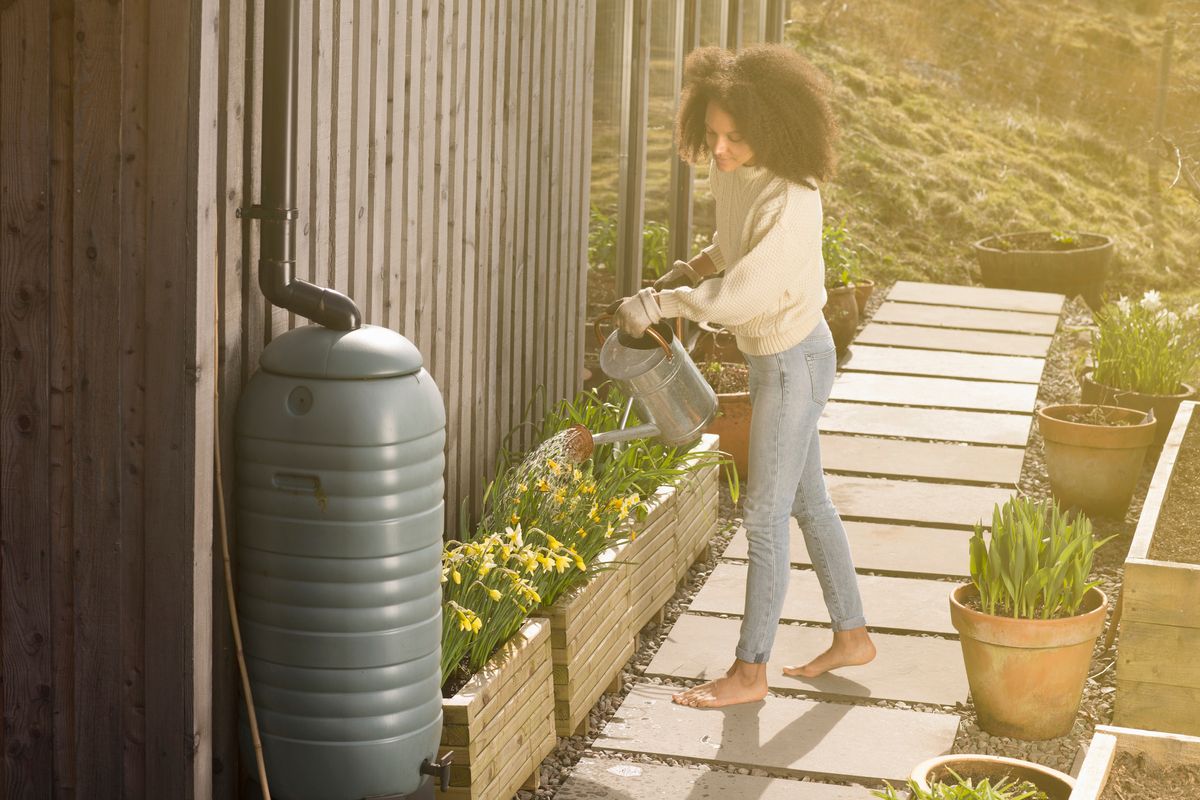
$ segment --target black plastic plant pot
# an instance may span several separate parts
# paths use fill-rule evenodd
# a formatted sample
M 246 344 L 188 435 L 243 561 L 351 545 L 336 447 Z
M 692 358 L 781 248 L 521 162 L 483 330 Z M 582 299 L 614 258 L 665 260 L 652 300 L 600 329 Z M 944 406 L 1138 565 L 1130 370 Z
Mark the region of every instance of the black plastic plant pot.
M 1073 233 L 1071 245 L 1056 244 L 1050 231 L 1035 231 L 993 235 L 972 243 L 972 247 L 980 267 L 982 282 L 986 287 L 1061 293 L 1071 297 L 1081 294 L 1093 311 L 1101 306 L 1101 291 L 1108 276 L 1113 249 L 1113 238 L 1104 235 L 1087 233 Z

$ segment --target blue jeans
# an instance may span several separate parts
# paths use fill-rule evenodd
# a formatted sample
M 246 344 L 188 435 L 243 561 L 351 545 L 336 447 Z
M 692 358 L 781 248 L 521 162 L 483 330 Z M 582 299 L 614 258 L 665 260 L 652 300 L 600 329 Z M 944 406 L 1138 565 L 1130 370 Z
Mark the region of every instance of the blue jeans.
M 820 460 L 818 422 L 830 394 L 836 373 L 835 345 L 824 317 L 803 341 L 782 353 L 763 356 L 745 355 L 749 368 L 749 389 L 753 411 L 749 448 L 745 523 L 749 545 L 749 564 L 744 614 L 736 657 L 746 662 L 763 663 L 769 658 L 791 574 L 789 559 L 789 515 L 798 520 L 835 632 L 865 626 L 861 599 L 844 526 L 827 492 Z

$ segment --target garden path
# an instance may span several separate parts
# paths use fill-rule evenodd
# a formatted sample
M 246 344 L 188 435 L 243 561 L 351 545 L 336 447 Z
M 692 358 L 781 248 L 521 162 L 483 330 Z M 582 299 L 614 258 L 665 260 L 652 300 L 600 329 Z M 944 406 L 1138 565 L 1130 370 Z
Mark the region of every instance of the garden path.
M 966 702 L 968 687 L 948 609 L 948 591 L 967 574 L 967 541 L 975 520 L 990 521 L 992 505 L 1013 493 L 1020 475 L 1042 368 L 1065 299 L 1062 295 L 899 281 L 855 341 L 850 359 L 842 366 L 819 426 L 829 490 L 847 526 L 869 625 L 879 653 L 874 663 L 809 680 L 783 676 L 781 666 L 804 662 L 827 644 L 829 620 L 803 539 L 793 520 L 791 583 L 768 673 L 771 695 L 759 703 L 711 711 L 673 705 L 669 697 L 685 681 L 717 677 L 729 666 L 743 608 L 747 545 L 744 529 L 734 536 L 713 573 L 678 620 L 645 673 L 651 681 L 637 684 L 556 796 L 560 800 L 697 800 L 720 797 L 741 800 L 866 800 L 885 778 L 898 785 L 917 762 L 951 750 L 958 727 L 955 705 Z M 693 766 L 634 763 L 626 758 L 643 753 Z

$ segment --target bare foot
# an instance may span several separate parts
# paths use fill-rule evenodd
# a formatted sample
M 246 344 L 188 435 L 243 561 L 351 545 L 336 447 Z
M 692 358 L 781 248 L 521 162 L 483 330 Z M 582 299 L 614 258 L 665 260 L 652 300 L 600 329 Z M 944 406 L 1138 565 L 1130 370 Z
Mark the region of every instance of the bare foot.
M 727 672 L 726 676 L 673 695 L 672 700 L 678 704 L 700 708 L 716 708 L 735 704 L 757 702 L 766 696 L 768 689 L 765 664 L 757 664 L 736 660 Z
M 832 645 L 825 651 L 803 666 L 784 667 L 783 673 L 791 677 L 814 678 L 826 672 L 840 667 L 862 665 L 870 662 L 875 658 L 876 650 L 864 626 L 852 630 L 835 632 Z

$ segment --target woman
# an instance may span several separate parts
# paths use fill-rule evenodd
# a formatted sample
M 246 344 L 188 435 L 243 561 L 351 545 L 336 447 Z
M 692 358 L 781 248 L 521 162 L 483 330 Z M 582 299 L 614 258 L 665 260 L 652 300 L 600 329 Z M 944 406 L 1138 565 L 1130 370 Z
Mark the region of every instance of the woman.
M 785 675 L 812 678 L 834 668 L 867 663 L 874 658 L 844 527 L 827 493 L 820 460 L 817 422 L 831 391 L 836 369 L 834 341 L 821 311 L 826 301 L 822 255 L 823 212 L 816 181 L 830 178 L 834 165 L 833 141 L 837 132 L 822 74 L 793 50 L 780 46 L 761 46 L 734 53 L 717 48 L 697 49 L 688 59 L 677 129 L 680 156 L 693 163 L 710 157 L 710 185 L 716 204 L 716 229 L 712 244 L 688 262 L 680 262 L 653 287 L 624 300 L 614 320 L 625 333 L 638 337 L 663 316 L 721 323 L 734 334 L 748 364 L 752 414 L 744 525 L 749 539 L 749 564 L 744 614 L 735 659 L 726 676 L 675 695 L 676 703 L 698 707 L 716 707 L 761 700 L 768 692 L 766 668 L 789 582 L 789 515 L 798 518 L 834 629 L 832 645 L 805 665 L 784 668 Z

